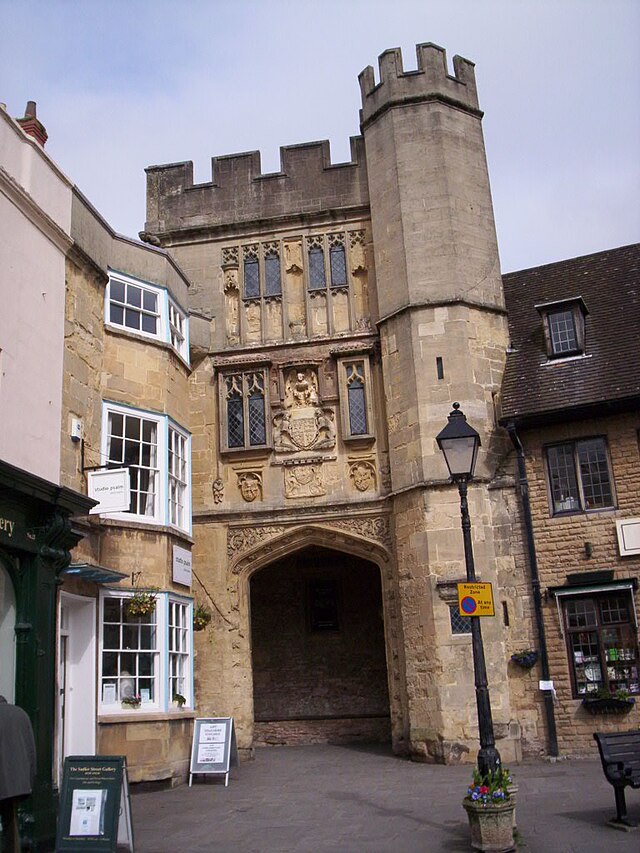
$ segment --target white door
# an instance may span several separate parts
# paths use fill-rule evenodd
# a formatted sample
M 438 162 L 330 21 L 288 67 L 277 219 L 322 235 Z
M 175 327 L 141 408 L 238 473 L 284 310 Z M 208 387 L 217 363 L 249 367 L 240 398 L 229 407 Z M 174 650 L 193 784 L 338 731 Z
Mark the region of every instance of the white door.
M 63 758 L 68 755 L 95 755 L 96 734 L 96 600 L 62 592 L 60 596 L 58 620 L 58 689 L 56 713 L 57 727 L 56 739 L 58 759 L 57 764 L 60 783 Z

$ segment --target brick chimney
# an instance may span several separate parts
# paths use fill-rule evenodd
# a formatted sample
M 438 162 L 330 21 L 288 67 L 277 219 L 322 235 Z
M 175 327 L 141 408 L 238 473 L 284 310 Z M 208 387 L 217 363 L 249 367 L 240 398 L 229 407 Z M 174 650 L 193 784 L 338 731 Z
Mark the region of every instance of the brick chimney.
M 36 101 L 28 101 L 27 103 L 24 117 L 16 119 L 26 133 L 31 136 L 43 147 L 48 139 L 48 135 L 45 128 L 36 116 Z

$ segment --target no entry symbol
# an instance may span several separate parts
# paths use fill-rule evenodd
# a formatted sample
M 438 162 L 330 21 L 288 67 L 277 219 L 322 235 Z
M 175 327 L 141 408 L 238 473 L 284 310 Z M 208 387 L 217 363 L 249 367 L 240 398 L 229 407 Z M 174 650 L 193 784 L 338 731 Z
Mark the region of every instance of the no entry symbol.
M 466 615 L 472 615 L 475 611 L 477 607 L 477 603 L 475 599 L 469 596 L 465 596 L 461 602 L 461 608 Z

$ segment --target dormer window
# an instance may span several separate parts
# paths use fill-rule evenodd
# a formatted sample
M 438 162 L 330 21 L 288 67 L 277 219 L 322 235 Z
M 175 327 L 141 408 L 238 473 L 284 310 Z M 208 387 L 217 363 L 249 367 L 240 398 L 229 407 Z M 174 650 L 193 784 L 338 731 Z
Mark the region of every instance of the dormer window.
M 535 306 L 543 319 L 547 356 L 554 359 L 584 354 L 585 342 L 585 318 L 588 313 L 586 306 L 581 297 L 550 303 L 539 304 Z

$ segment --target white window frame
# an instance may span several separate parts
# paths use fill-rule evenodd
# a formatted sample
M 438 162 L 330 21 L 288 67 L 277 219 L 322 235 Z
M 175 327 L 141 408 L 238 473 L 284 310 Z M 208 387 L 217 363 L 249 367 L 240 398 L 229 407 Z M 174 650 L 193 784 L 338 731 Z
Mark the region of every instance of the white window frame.
M 183 709 L 190 710 L 194 707 L 193 676 L 193 602 L 191 598 L 166 591 L 157 592 L 155 613 L 156 637 L 155 649 L 151 652 L 155 657 L 155 677 L 157 689 L 154 701 L 142 702 L 139 711 L 152 713 L 167 712 L 172 708 L 170 632 L 169 620 L 172 603 L 179 606 L 184 617 L 181 654 L 183 661 L 183 695 L 187 701 Z M 98 679 L 98 711 L 100 715 L 116 716 L 130 713 L 132 709 L 123 708 L 117 690 L 115 702 L 108 704 L 103 703 L 104 603 L 106 599 L 124 600 L 132 597 L 135 591 L 108 589 L 100 589 L 99 620 Z
M 101 455 L 104 464 L 109 462 L 109 417 L 111 413 L 134 417 L 153 422 L 156 426 L 156 453 L 157 487 L 153 514 L 132 513 L 128 511 L 109 513 L 104 516 L 120 520 L 166 525 L 191 534 L 191 434 L 167 416 L 103 400 Z M 180 481 L 183 498 L 183 516 L 182 523 L 177 523 L 172 520 L 170 501 L 169 441 L 172 434 L 181 439 L 185 451 L 184 468 L 185 479 Z M 115 463 L 120 467 L 127 467 L 124 461 L 122 465 Z M 176 483 L 175 477 L 172 482 Z
M 106 327 L 116 330 L 121 331 L 143 338 L 165 342 L 188 364 L 189 330 L 188 315 L 169 294 L 166 288 L 158 286 L 124 273 L 109 269 L 109 279 L 105 292 L 104 318 Z M 113 282 L 117 282 L 125 287 L 132 286 L 136 287 L 155 296 L 157 307 L 157 328 L 155 333 L 148 332 L 141 329 L 133 329 L 122 323 L 117 323 L 111 320 L 111 286 Z M 142 313 L 152 313 L 143 310 Z

